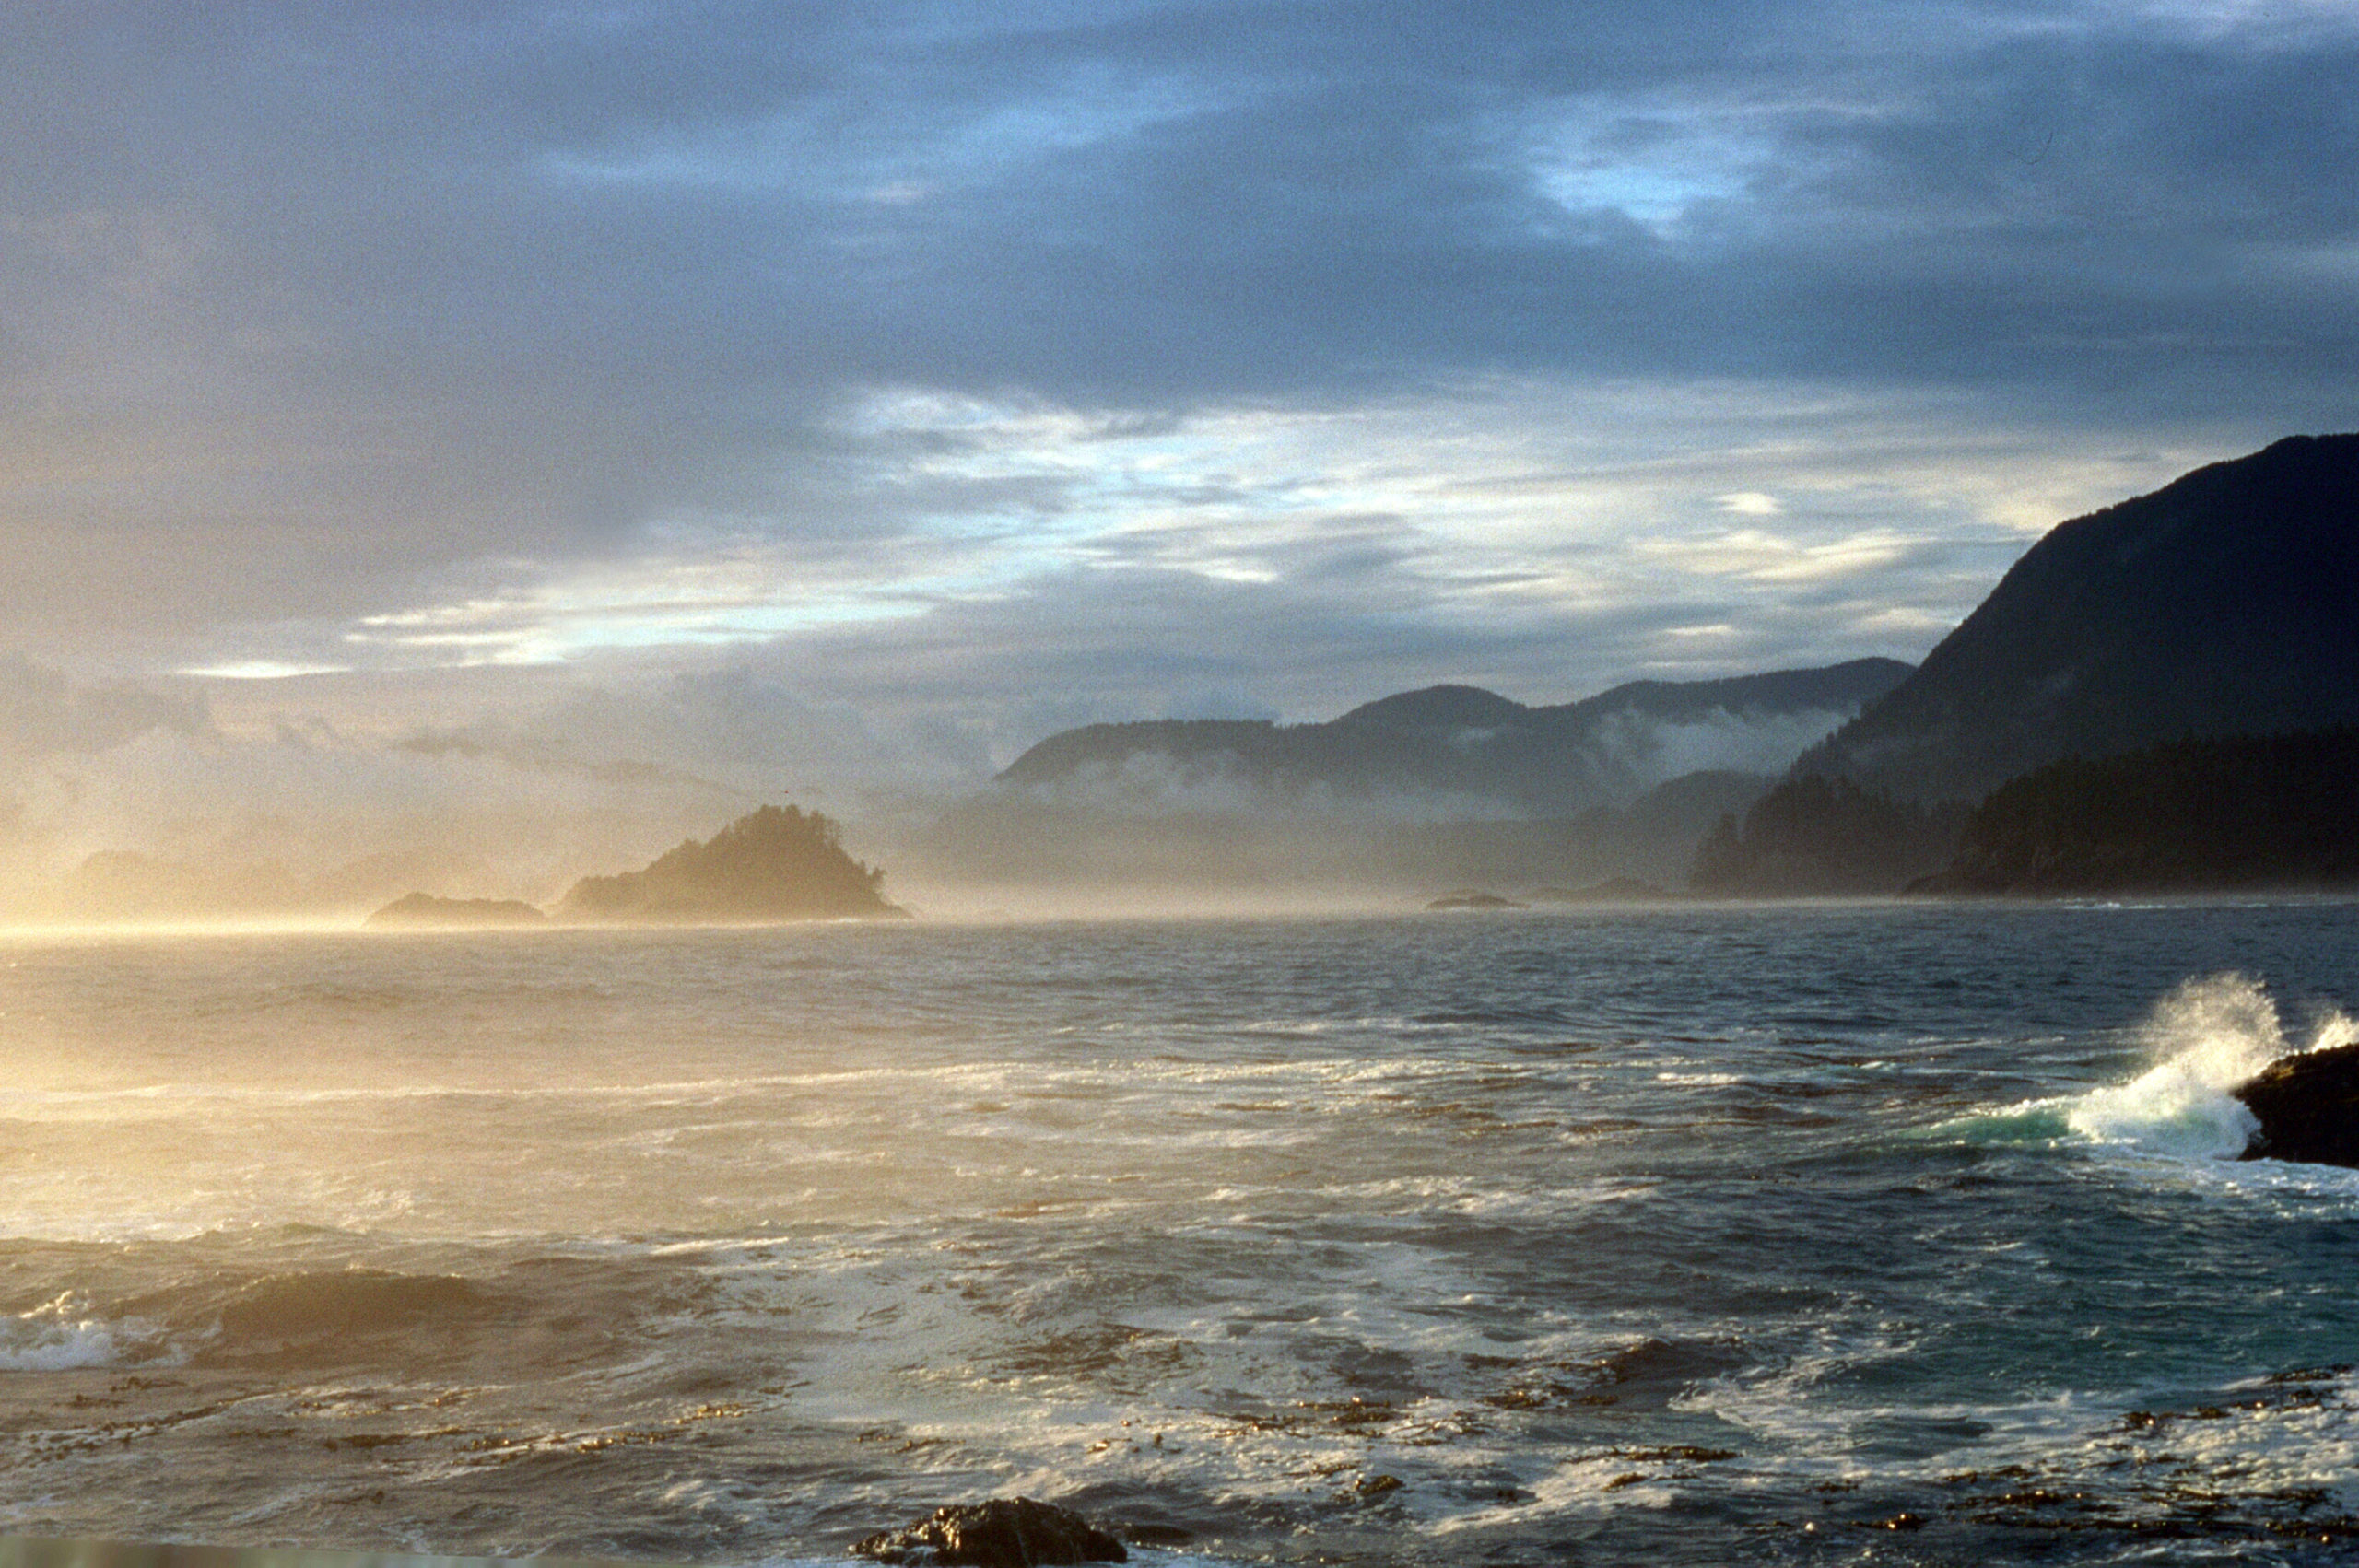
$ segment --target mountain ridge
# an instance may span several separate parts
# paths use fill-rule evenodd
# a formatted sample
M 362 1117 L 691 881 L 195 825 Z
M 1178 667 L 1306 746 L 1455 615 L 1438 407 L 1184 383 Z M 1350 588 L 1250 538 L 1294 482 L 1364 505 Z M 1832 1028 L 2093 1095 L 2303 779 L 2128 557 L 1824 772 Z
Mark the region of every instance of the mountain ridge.
M 1908 798 L 1970 801 L 2035 768 L 2071 757 L 2107 755 L 2177 740 L 2317 730 L 2359 720 L 2359 435 L 2290 436 L 2246 456 L 2201 466 L 2156 490 L 2061 522 L 2033 545 L 1984 600 L 1907 678 L 1798 759 L 1792 771 L 1837 776 Z
M 1380 697 L 1329 720 L 1295 724 L 1234 720 L 1162 720 L 1087 725 L 1052 734 L 1021 754 L 994 781 L 1003 789 L 1082 785 L 1154 757 L 1198 782 L 1215 777 L 1262 790 L 1358 797 L 1408 792 L 1494 802 L 1527 812 L 1554 812 L 1624 803 L 1689 767 L 1647 768 L 1666 727 L 1767 725 L 1779 735 L 1817 720 L 1828 727 L 1901 682 L 1911 667 L 1896 660 L 1869 658 L 1819 667 L 1690 682 L 1633 681 L 1569 703 L 1532 707 L 1470 685 L 1441 685 Z

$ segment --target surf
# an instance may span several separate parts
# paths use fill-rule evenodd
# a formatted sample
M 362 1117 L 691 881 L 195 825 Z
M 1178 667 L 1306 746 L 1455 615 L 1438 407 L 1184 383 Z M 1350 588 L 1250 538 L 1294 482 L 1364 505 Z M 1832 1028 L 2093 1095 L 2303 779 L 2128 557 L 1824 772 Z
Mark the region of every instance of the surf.
M 2329 1010 L 2300 1039 L 2289 1033 L 2276 1000 L 2260 983 L 2238 973 L 2188 979 L 2160 1000 L 2136 1031 L 2148 1065 L 2133 1078 L 2070 1095 L 2039 1099 L 1948 1124 L 1948 1129 L 1979 1142 L 2059 1141 L 2107 1147 L 2183 1161 L 2233 1161 L 2244 1153 L 2260 1123 L 2235 1092 L 2283 1058 L 2359 1041 L 2359 1026 L 2340 1010 Z

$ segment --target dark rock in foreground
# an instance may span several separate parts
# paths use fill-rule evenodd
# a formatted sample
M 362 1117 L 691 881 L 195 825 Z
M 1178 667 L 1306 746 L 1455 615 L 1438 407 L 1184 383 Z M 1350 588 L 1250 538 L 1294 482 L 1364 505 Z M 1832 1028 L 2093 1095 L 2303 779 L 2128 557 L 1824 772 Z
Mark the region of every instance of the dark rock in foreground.
M 1022 1497 L 940 1508 L 929 1518 L 865 1538 L 850 1549 L 853 1553 L 897 1564 L 937 1564 L 944 1568 L 1013 1568 L 1129 1561 L 1123 1545 L 1071 1510 Z
M 414 892 L 381 907 L 370 916 L 366 923 L 370 926 L 451 927 L 498 927 L 543 924 L 547 918 L 540 908 L 520 900 L 453 899 Z
M 1476 890 L 1461 890 L 1447 894 L 1430 901 L 1425 907 L 1434 911 L 1492 909 L 1521 909 L 1528 906 L 1491 893 Z
M 2310 1051 L 2281 1059 L 2233 1093 L 2259 1119 L 2260 1127 L 2241 1157 L 2359 1167 L 2359 1043 Z

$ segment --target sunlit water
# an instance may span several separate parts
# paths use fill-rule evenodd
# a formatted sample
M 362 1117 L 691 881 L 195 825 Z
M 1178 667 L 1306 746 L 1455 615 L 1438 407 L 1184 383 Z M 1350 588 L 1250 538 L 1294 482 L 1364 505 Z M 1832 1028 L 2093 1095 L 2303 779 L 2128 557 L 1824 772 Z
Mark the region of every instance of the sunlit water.
M 1143 1559 L 1349 1562 L 2321 1562 L 2359 1556 L 2359 1173 L 2228 1160 L 2245 1129 L 2227 1087 L 2279 1051 L 2349 1036 L 2336 1010 L 2359 999 L 2359 906 L 1688 910 L 1322 920 L 43 942 L 0 948 L 0 1531 L 733 1562 L 839 1557 L 854 1537 L 948 1502 L 1024 1492 L 1163 1542 Z

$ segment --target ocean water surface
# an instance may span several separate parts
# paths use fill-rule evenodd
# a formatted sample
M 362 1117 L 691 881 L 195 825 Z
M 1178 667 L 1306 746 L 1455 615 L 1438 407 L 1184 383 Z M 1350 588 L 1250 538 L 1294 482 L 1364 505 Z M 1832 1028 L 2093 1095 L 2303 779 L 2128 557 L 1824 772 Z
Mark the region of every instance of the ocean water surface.
M 2347 1036 L 2359 996 L 2359 905 L 2294 902 L 2116 907 L 1918 906 L 692 931 L 13 939 L 0 956 L 0 1530 L 36 1535 L 748 1564 L 839 1559 L 852 1539 L 950 1502 L 1019 1492 L 1072 1504 L 1132 1537 L 1145 1562 L 1504 1563 L 2359 1562 L 2359 1173 L 2229 1159 L 2245 1134 L 2229 1086 L 2276 1053 Z

